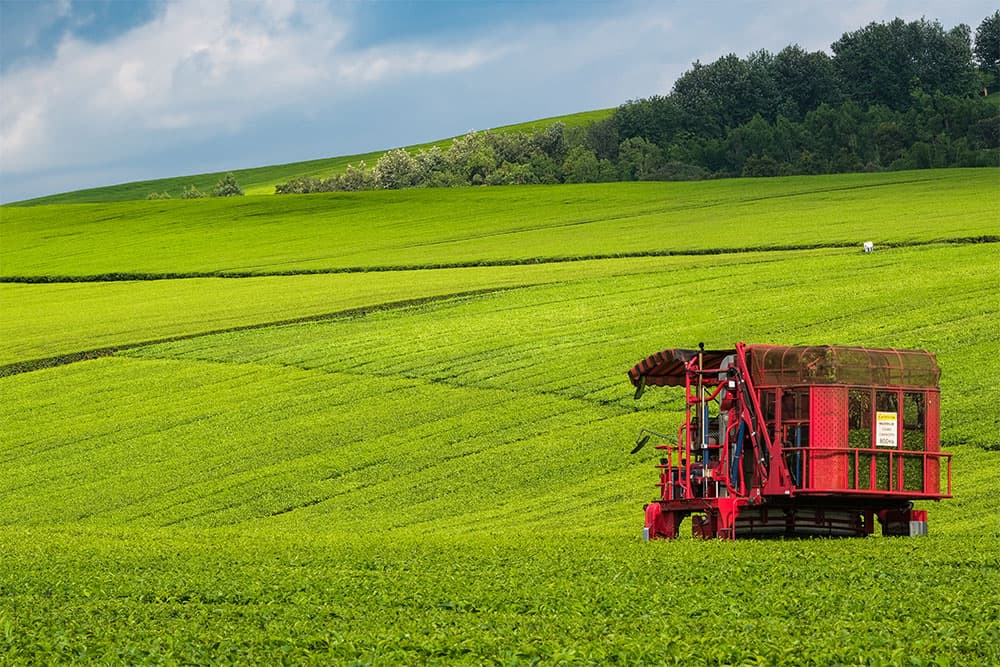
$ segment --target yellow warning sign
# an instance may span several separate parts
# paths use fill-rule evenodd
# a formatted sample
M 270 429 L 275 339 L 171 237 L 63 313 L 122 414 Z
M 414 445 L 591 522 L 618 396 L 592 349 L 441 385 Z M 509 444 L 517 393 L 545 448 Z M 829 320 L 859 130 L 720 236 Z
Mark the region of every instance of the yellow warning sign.
M 895 448 L 898 444 L 898 425 L 897 421 L 898 417 L 896 412 L 880 412 L 876 412 L 876 447 L 888 447 Z

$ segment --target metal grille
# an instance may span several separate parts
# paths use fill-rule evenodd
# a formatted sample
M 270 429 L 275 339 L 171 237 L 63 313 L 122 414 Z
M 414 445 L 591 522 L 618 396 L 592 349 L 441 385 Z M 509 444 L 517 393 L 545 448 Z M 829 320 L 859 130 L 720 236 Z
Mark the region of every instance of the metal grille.
M 811 407 L 812 445 L 816 447 L 837 447 L 846 448 L 848 439 L 847 426 L 848 391 L 846 387 L 832 386 L 812 387 Z M 827 452 L 819 451 L 814 455 L 807 486 L 818 488 L 844 488 L 847 481 L 847 457 L 836 452 Z
M 831 384 L 912 387 L 937 387 L 940 371 L 933 355 L 926 351 L 827 346 L 803 347 L 755 346 L 749 346 L 754 381 L 759 385 Z

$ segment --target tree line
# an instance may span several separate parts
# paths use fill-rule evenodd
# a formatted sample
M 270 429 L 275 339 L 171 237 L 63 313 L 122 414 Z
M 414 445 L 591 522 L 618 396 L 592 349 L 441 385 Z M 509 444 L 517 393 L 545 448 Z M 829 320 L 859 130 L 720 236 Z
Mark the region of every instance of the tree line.
M 208 193 L 202 191 L 193 184 L 191 184 L 181 192 L 181 199 L 199 199 L 209 197 L 222 197 L 243 196 L 244 192 L 234 175 L 230 172 L 223 176 Z M 166 191 L 158 192 L 155 191 L 148 194 L 146 200 L 152 200 L 171 199 L 170 193 Z
M 670 94 L 625 102 L 606 119 L 570 129 L 559 122 L 536 132 L 473 132 L 457 139 L 445 150 L 435 147 L 412 153 L 400 148 L 383 154 L 371 169 L 363 162 L 328 178 L 302 177 L 276 186 L 277 194 L 419 187 L 654 180 L 673 180 L 1000 165 L 1000 108 L 984 97 L 1000 83 L 1000 10 L 982 21 L 975 33 L 965 24 L 946 30 L 939 22 L 922 19 L 908 23 L 898 18 L 848 32 L 831 45 L 832 56 L 791 45 L 774 54 L 762 49 L 743 58 L 730 54 L 708 64 L 697 62 L 676 81 Z

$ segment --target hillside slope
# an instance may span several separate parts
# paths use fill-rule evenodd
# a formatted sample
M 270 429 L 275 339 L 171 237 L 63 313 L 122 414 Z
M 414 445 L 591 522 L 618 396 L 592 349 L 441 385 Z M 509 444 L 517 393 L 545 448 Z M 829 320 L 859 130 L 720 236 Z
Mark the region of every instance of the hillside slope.
M 977 351 L 1000 344 L 998 280 L 985 261 L 996 249 L 972 246 L 884 251 L 876 261 L 855 252 L 789 252 L 765 262 L 753 255 L 744 261 L 696 266 L 666 258 L 608 278 L 565 277 L 551 284 L 335 320 L 222 334 L 133 349 L 124 355 L 5 379 L 6 480 L 17 492 L 0 499 L 0 513 L 6 522 L 224 526 L 249 521 L 305 524 L 320 530 L 373 531 L 419 528 L 422 533 L 507 525 L 519 530 L 536 524 L 549 530 L 566 521 L 596 530 L 599 515 L 614 534 L 626 526 L 645 496 L 648 462 L 624 456 L 625 443 L 643 424 L 673 431 L 677 417 L 648 411 L 661 401 L 633 403 L 623 371 L 660 347 L 700 340 L 718 348 L 737 340 L 930 348 L 938 352 L 944 371 L 944 443 L 999 448 L 988 427 L 995 415 L 975 412 L 975 405 L 1000 399 L 1000 392 L 988 380 L 1000 365 Z M 705 307 L 728 294 L 737 299 L 725 308 Z M 403 496 L 408 510 L 402 517 L 390 510 Z M 49 416 L 42 425 L 29 417 L 41 409 Z
M 146 203 L 26 209 L 4 225 L 3 275 L 58 279 L 132 270 L 181 275 L 195 271 L 362 268 L 359 272 L 215 278 L 0 284 L 5 346 L 3 359 L 19 362 L 103 346 L 93 358 L 17 368 L 0 380 L 0 547 L 5 555 L 0 590 L 0 651 L 13 663 L 100 661 L 363 663 L 770 663 L 995 664 L 1000 658 L 1000 488 L 999 360 L 1000 279 L 989 211 L 980 210 L 996 171 L 960 171 L 901 181 L 882 175 L 701 184 L 660 184 L 510 189 L 509 213 L 490 194 L 454 190 L 402 202 L 389 193 L 356 201 L 353 216 L 321 213 L 336 198 L 306 197 L 298 215 L 266 217 L 259 208 L 194 201 L 188 209 L 145 209 Z M 719 543 L 694 540 L 641 544 L 642 506 L 655 494 L 655 454 L 627 455 L 639 427 L 675 431 L 683 402 L 676 391 L 656 389 L 635 402 L 625 371 L 649 353 L 672 346 L 725 346 L 737 341 L 791 344 L 851 344 L 932 349 L 942 368 L 942 437 L 953 456 L 954 498 L 930 505 L 929 538 Z M 864 255 L 857 244 L 872 237 L 880 246 Z M 442 262 L 492 265 L 425 268 Z M 530 261 L 554 252 L 563 262 Z
M 207 173 L 139 181 L 61 193 L 15 202 L 15 206 L 33 206 L 45 204 L 93 203 L 144 200 L 152 192 L 166 192 L 176 198 L 181 196 L 185 188 L 192 185 L 207 193 L 226 172 Z M 366 153 L 257 167 L 227 170 L 235 176 L 247 195 L 274 194 L 274 186 L 293 179 L 307 176 L 324 178 L 344 171 L 349 163 L 356 165 L 363 160 L 371 167 L 390 146 L 384 149 Z M 575 127 L 610 116 L 612 109 L 605 109 L 572 114 L 494 128 L 494 132 L 531 132 L 560 121 L 567 127 Z M 455 137 L 405 147 L 412 151 L 438 146 L 446 149 Z
M 848 245 L 857 246 L 868 239 L 884 245 L 998 235 L 996 212 L 1000 207 L 1000 169 L 958 169 L 892 173 L 691 182 L 436 189 L 181 201 L 153 201 L 3 209 L 4 250 L 0 262 L 0 276 L 46 280 L 114 274 L 126 278 L 238 275 L 526 263 L 546 260 Z

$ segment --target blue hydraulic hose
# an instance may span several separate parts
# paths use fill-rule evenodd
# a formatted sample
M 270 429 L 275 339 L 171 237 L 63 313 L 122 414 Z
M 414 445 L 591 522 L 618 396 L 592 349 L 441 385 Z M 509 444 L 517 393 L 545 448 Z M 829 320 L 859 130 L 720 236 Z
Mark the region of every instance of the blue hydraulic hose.
M 743 441 L 746 423 L 741 420 L 736 443 L 734 456 L 731 465 L 731 480 L 735 481 L 735 488 L 740 492 L 742 485 L 742 477 L 740 474 L 740 459 L 742 452 Z
M 795 486 L 802 487 L 802 463 L 801 442 L 801 425 L 796 427 L 796 446 L 797 450 L 795 456 Z

